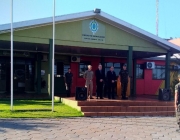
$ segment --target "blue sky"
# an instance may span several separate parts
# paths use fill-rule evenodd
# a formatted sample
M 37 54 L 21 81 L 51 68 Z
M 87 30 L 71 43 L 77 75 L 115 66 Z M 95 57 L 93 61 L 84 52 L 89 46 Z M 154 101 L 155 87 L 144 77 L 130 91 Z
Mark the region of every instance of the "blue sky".
M 120 19 L 130 23 L 138 27 L 151 33 L 156 34 L 156 0 L 56 0 L 56 15 L 62 15 L 67 14 L 87 11 L 92 10 L 95 8 L 99 8 L 103 11 Z M 164 38 L 168 38 L 173 37 L 173 38 L 180 37 L 180 17 L 179 19 L 180 11 L 180 0 L 159 0 L 159 29 L 158 33 L 160 37 Z M 53 0 L 14 0 L 14 22 L 28 20 L 41 18 L 48 17 L 52 16 L 53 6 Z M 10 23 L 10 0 L 0 0 L 0 24 Z

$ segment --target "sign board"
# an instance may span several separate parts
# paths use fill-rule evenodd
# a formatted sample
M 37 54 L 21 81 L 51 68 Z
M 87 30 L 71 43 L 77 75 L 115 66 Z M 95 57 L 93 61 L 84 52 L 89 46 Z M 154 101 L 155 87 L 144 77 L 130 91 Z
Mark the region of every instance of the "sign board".
M 105 43 L 105 26 L 101 23 L 94 19 L 90 19 L 92 20 L 88 20 L 82 21 L 82 41 L 85 42 L 103 43 Z

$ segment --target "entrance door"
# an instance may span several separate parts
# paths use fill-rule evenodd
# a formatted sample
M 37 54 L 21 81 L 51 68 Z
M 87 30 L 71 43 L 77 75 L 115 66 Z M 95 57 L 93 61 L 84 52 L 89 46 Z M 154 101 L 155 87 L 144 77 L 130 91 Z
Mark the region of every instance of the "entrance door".
M 6 70 L 6 79 L 5 77 L 6 81 L 6 89 L 7 93 L 10 93 L 11 84 L 10 80 L 11 82 L 11 77 L 10 68 L 10 64 L 5 64 Z
M 57 71 L 57 72 L 55 76 L 54 83 L 55 84 L 54 88 L 54 92 L 56 96 L 67 96 L 66 91 L 64 77 L 64 63 L 62 62 L 58 62 L 56 63 Z
M 6 90 L 6 68 L 4 63 L 0 63 L 0 90 L 1 92 L 5 92 Z
M 35 69 L 34 64 L 29 62 L 30 63 L 26 63 L 25 68 L 25 91 L 32 91 L 30 92 L 34 91 L 34 74 L 35 76 L 34 72 L 35 74 Z
M 14 71 L 13 78 L 13 87 L 14 93 L 20 93 L 24 92 L 25 82 L 24 84 L 25 80 L 25 69 L 24 65 L 20 65 L 16 64 L 13 68 L 14 68 L 13 71 Z M 10 93 L 11 89 L 11 78 L 10 69 L 11 71 L 10 65 L 7 64 L 6 67 L 6 89 L 7 93 Z
M 63 62 L 57 62 L 57 66 L 56 64 L 57 68 L 57 75 L 64 75 L 64 66 Z
M 35 60 L 31 58 L 14 58 L 13 61 L 13 89 L 14 93 L 24 93 L 25 91 L 29 91 L 33 92 L 34 90 L 34 86 L 35 68 Z M 5 92 L 8 94 L 10 93 L 11 89 L 11 69 L 10 64 L 11 64 L 9 55 L 5 57 L 0 57 L 0 92 Z
M 25 65 L 23 64 L 18 64 L 14 65 L 14 91 L 19 93 L 23 93 L 25 90 Z

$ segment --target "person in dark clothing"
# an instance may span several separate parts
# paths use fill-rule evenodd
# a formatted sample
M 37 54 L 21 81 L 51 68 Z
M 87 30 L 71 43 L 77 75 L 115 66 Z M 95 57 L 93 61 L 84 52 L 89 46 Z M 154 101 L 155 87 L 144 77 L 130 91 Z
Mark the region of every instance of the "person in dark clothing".
M 103 91 L 103 87 L 105 76 L 104 72 L 102 70 L 102 65 L 99 65 L 97 70 L 95 72 L 96 77 L 96 81 L 97 91 L 96 89 L 97 93 L 97 100 L 98 98 L 99 96 L 101 100 L 102 99 L 103 99 L 102 93 Z
M 124 100 L 129 98 L 126 97 L 126 93 L 128 84 L 128 72 L 126 68 L 127 68 L 127 65 L 125 64 L 124 63 L 123 68 L 119 73 L 119 76 L 121 84 L 121 93 L 123 101 Z
M 109 71 L 107 73 L 107 77 L 108 91 L 108 98 L 110 99 L 112 99 L 110 98 L 115 99 L 115 94 L 114 96 L 115 93 L 116 81 L 117 79 L 115 71 L 114 73 L 114 68 L 115 67 L 111 66 Z
M 73 77 L 73 73 L 72 75 L 71 70 L 72 69 L 68 68 L 68 71 L 65 75 L 65 83 L 67 91 L 67 96 L 70 97 L 71 92 L 71 88 Z
M 177 123 L 179 127 L 179 128 L 175 131 L 180 132 L 180 75 L 178 75 L 178 77 L 179 83 L 175 85 L 175 99 L 174 97 L 175 102 L 175 106 L 176 116 Z

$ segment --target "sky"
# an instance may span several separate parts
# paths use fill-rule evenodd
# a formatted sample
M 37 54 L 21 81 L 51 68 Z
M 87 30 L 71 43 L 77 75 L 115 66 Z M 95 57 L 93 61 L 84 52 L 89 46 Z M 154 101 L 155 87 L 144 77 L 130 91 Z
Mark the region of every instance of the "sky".
M 156 0 L 56 0 L 56 16 L 74 13 L 89 11 L 99 7 L 102 11 L 136 26 L 151 33 L 156 35 Z M 159 0 L 159 7 L 158 5 L 159 13 L 159 23 L 158 36 L 162 38 L 180 38 L 180 0 Z M 53 0 L 13 0 L 13 21 L 15 22 L 36 19 L 50 17 L 53 15 Z M 0 0 L 0 25 L 2 24 L 11 23 L 11 17 L 10 13 L 11 7 L 11 0 Z

